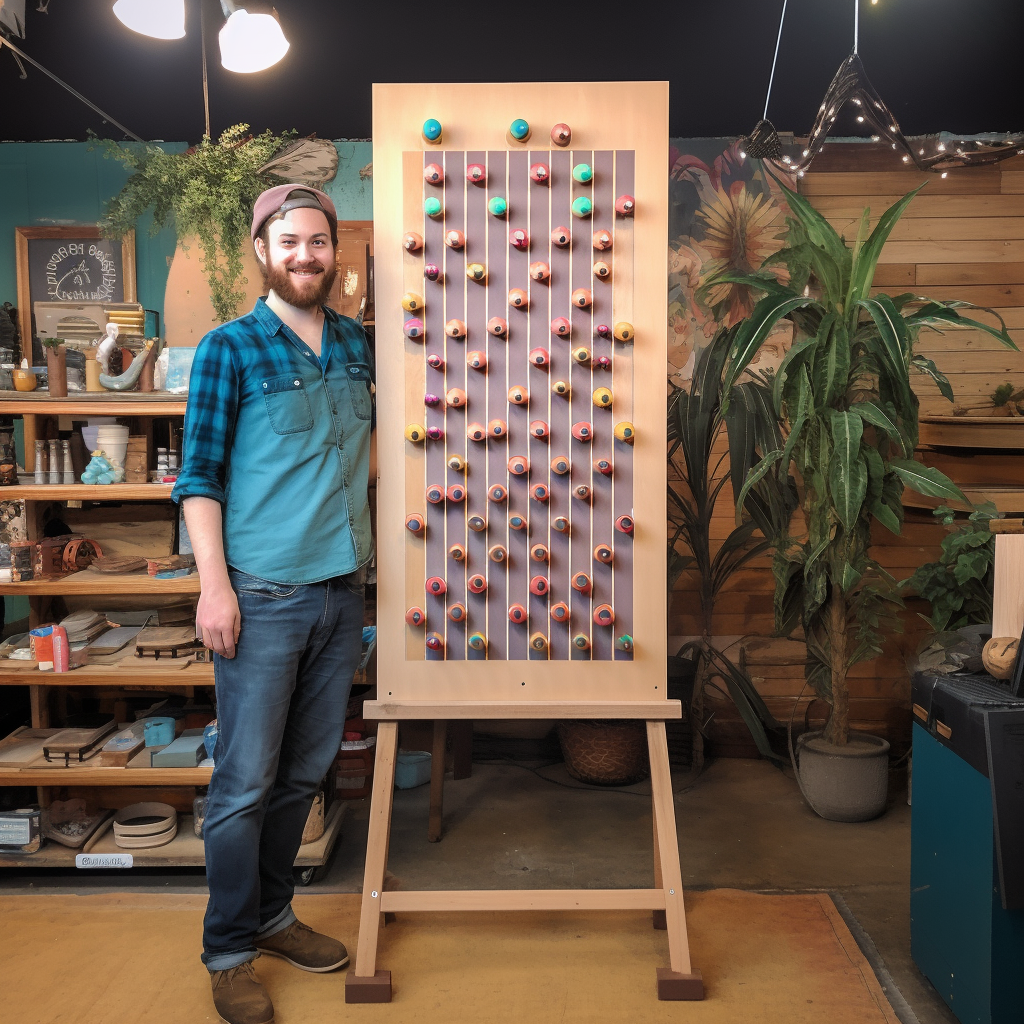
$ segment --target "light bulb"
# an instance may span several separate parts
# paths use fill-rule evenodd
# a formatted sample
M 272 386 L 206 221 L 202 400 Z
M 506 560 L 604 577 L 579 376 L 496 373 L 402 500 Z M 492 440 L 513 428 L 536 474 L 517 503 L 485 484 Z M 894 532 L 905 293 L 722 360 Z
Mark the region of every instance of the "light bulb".
M 286 54 L 290 45 L 284 35 L 278 22 L 272 15 L 259 13 L 252 14 L 240 8 L 233 11 L 219 34 L 222 64 L 225 69 L 239 73 L 251 73 L 265 70 L 280 61 Z
M 113 5 L 113 13 L 128 28 L 141 34 L 160 39 L 178 39 L 185 36 L 185 11 L 184 0 L 118 0 Z

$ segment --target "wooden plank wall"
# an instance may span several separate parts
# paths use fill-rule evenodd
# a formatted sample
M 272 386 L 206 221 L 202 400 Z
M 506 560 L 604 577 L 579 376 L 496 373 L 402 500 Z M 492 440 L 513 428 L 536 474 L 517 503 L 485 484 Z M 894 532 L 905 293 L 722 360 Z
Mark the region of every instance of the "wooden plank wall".
M 872 222 L 903 195 L 927 180 L 891 236 L 882 254 L 874 285 L 893 294 L 908 291 L 940 299 L 961 299 L 999 309 L 1019 347 L 1024 351 L 1024 157 L 1018 156 L 992 166 L 951 170 L 945 175 L 905 170 L 891 150 L 870 144 L 830 143 L 799 184 L 801 192 L 848 238 L 854 238 L 863 209 L 870 206 Z M 765 639 L 771 634 L 773 582 L 767 558 L 735 575 L 719 599 L 714 626 L 716 636 L 748 636 L 731 650 L 744 649 L 744 661 L 774 714 L 788 720 L 802 686 L 803 644 Z M 928 628 L 917 613 L 929 610 L 923 602 L 911 600 L 903 617 L 906 633 L 894 636 L 883 657 L 854 667 L 851 680 L 853 726 L 888 737 L 898 749 L 910 739 L 909 660 Z M 1008 381 L 1024 389 L 1024 352 L 1009 352 L 980 330 L 955 330 L 942 334 L 923 332 L 917 350 L 931 358 L 949 376 L 958 406 L 983 406 L 994 389 Z M 874 556 L 899 579 L 908 578 L 919 564 L 937 557 L 943 531 L 927 513 L 910 512 L 901 538 L 877 528 Z M 692 635 L 701 631 L 693 576 L 685 573 L 676 588 L 669 628 L 670 635 Z M 736 741 L 745 732 L 731 703 L 712 701 L 717 721 L 711 732 L 737 753 L 750 753 L 750 746 Z M 953 410 L 926 378 L 914 380 L 923 414 L 948 414 Z M 734 525 L 731 491 L 725 487 L 711 529 L 718 545 Z M 972 481 L 972 460 L 961 460 L 966 483 Z M 992 481 L 991 467 L 984 468 L 982 480 Z

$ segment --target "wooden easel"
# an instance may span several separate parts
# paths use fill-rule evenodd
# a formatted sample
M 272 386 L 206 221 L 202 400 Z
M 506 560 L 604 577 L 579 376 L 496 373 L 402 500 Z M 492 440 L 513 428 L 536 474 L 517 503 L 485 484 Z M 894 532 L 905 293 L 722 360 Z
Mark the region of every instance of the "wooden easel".
M 377 969 L 377 947 L 382 914 L 391 912 L 493 910 L 653 910 L 655 927 L 667 929 L 670 967 L 657 969 L 657 998 L 669 1000 L 698 1000 L 704 997 L 702 974 L 690 962 L 672 790 L 664 721 L 682 716 L 679 701 L 511 702 L 394 700 L 370 702 L 364 706 L 365 718 L 379 720 L 376 757 L 356 962 L 346 978 L 346 1002 L 390 1002 L 392 995 L 391 971 Z M 651 889 L 576 890 L 383 891 L 390 833 L 398 722 L 403 719 L 507 719 L 511 718 L 565 719 L 576 718 L 645 720 L 651 765 L 655 887 Z

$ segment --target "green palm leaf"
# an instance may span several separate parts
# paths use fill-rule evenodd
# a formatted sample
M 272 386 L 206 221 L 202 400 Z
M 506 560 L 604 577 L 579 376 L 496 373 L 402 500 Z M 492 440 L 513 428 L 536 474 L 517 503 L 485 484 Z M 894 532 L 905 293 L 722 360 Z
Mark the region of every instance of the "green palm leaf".
M 895 458 L 889 461 L 890 467 L 905 485 L 918 493 L 926 496 L 959 500 L 969 504 L 963 492 L 951 480 L 938 470 L 909 459 Z

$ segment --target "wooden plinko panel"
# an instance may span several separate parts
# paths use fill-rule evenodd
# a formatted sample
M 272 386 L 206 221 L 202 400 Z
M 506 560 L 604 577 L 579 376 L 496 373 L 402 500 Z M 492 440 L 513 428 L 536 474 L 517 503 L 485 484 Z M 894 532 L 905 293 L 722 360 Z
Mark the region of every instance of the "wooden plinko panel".
M 667 88 L 665 83 L 501 84 L 497 85 L 377 85 L 374 91 L 376 288 L 380 471 L 379 616 L 382 698 L 497 701 L 663 699 L 665 653 L 665 413 L 667 197 Z

